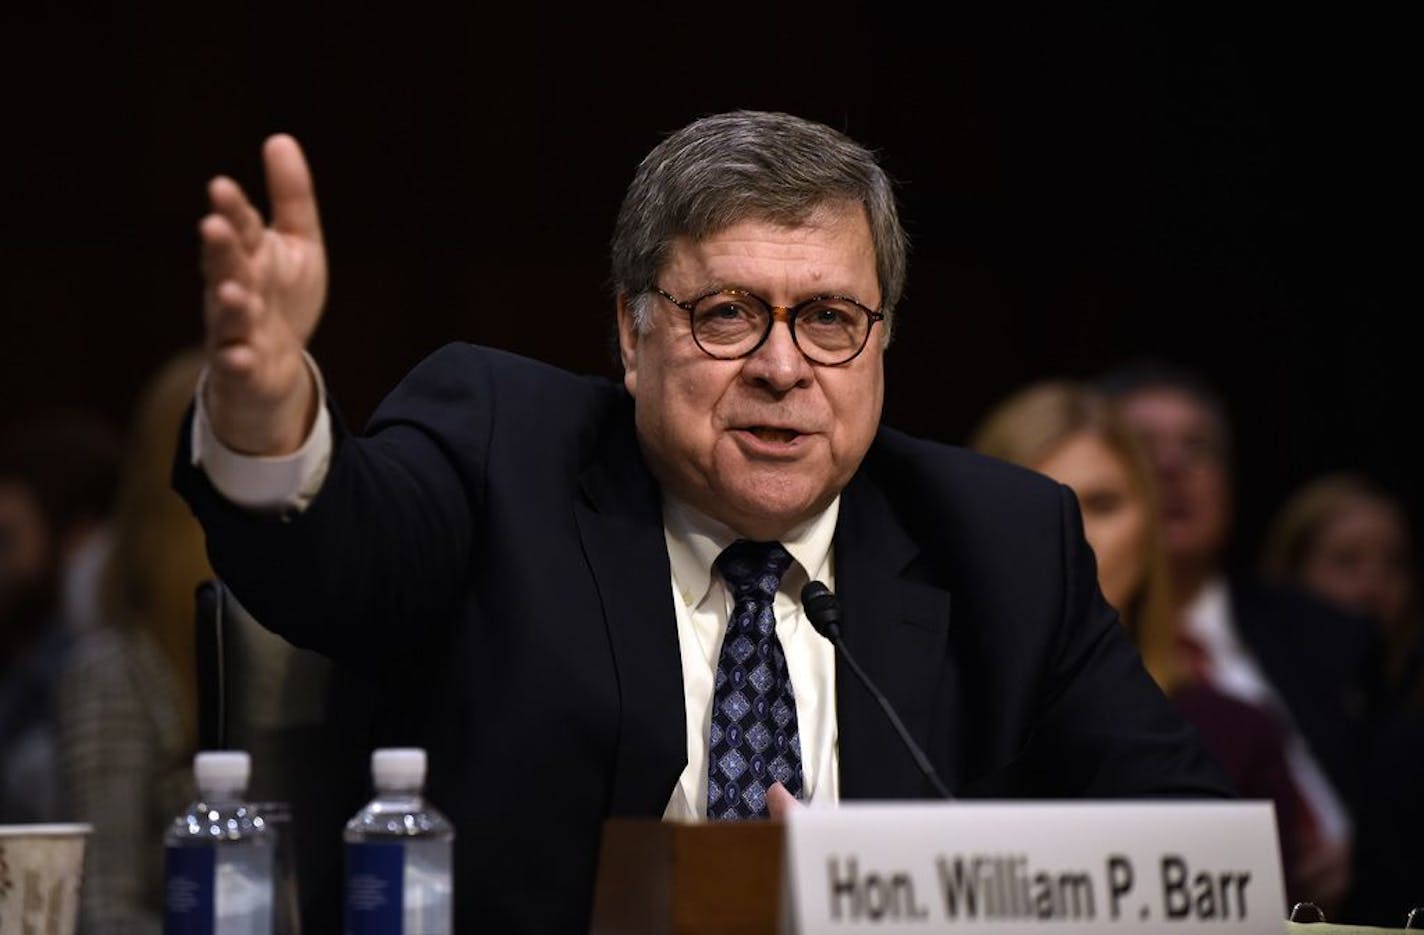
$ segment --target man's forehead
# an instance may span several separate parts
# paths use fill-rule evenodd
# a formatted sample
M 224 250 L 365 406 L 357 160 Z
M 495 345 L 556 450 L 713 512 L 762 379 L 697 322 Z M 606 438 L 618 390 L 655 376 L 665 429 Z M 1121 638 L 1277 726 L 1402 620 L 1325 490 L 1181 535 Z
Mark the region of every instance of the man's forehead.
M 1207 404 L 1188 391 L 1176 387 L 1163 385 L 1145 387 L 1131 392 L 1123 399 L 1123 408 L 1129 419 L 1145 428 L 1184 428 L 1201 425 L 1209 429 L 1214 421 L 1211 409 Z
M 798 225 L 760 217 L 745 218 L 704 236 L 681 235 L 673 240 L 661 266 L 666 273 L 674 271 L 701 278 L 699 284 L 714 288 L 729 285 L 751 285 L 734 281 L 740 276 L 785 274 L 803 277 L 810 283 L 837 281 L 837 288 L 878 289 L 878 279 L 873 240 L 863 211 L 852 205 L 859 213 L 819 213 Z
M 1123 414 L 1136 435 L 1152 450 L 1185 449 L 1208 459 L 1202 462 L 1221 466 L 1229 444 L 1226 427 L 1219 419 L 1213 407 L 1191 392 L 1174 386 L 1144 388 L 1128 393 L 1122 400 Z
M 681 234 L 696 240 L 712 237 L 729 228 L 750 223 L 790 229 L 826 227 L 858 218 L 864 220 L 869 230 L 869 215 L 863 203 L 851 198 L 828 198 L 818 202 L 777 205 L 765 205 L 749 204 L 735 208 L 730 208 L 706 224 L 694 224 L 681 230 Z

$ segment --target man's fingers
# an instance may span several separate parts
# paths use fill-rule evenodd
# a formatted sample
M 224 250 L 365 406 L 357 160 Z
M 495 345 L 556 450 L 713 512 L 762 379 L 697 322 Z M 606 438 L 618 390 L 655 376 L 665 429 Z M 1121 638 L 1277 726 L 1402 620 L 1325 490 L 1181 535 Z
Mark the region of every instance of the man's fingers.
M 236 233 L 238 243 L 248 252 L 255 251 L 262 241 L 264 225 L 261 215 L 248 199 L 240 187 L 230 178 L 220 176 L 211 180 L 208 187 L 209 199 L 214 212 L 225 218 Z
M 268 138 L 263 148 L 268 190 L 272 206 L 273 226 L 280 232 L 319 241 L 321 232 L 312 179 L 305 157 L 297 141 L 288 134 L 277 134 Z
M 259 296 L 235 282 L 227 280 L 210 290 L 209 300 L 206 304 L 208 312 L 207 333 L 209 349 L 214 352 L 233 345 L 250 343 L 262 311 L 262 304 Z
M 774 782 L 767 791 L 766 799 L 771 820 L 784 821 L 792 810 L 801 807 L 801 803 L 779 782 Z
M 252 266 L 240 243 L 239 235 L 226 215 L 214 213 L 206 216 L 200 221 L 199 232 L 202 243 L 202 270 L 205 278 L 211 286 L 229 279 L 249 287 L 252 282 Z

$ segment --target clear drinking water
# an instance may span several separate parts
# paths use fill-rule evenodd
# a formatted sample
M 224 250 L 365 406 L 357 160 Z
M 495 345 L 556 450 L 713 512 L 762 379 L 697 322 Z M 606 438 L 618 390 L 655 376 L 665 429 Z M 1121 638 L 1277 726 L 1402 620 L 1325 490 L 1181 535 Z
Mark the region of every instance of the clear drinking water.
M 262 815 L 243 799 L 251 766 L 247 754 L 235 751 L 206 751 L 198 754 L 193 764 L 200 796 L 175 818 L 165 834 L 165 935 L 271 935 L 273 928 L 273 876 L 275 840 Z
M 371 758 L 376 796 L 346 825 L 346 935 L 445 935 L 453 931 L 452 853 L 454 830 L 450 822 L 421 796 L 425 775 L 425 751 L 414 748 L 378 749 Z

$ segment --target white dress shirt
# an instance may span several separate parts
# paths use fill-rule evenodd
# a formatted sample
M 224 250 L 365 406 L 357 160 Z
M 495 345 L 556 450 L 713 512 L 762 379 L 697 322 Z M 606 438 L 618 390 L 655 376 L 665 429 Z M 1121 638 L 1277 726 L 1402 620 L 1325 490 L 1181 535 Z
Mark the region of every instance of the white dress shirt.
M 1221 692 L 1275 712 L 1285 723 L 1288 733 L 1285 753 L 1288 766 L 1297 787 L 1318 824 L 1321 835 L 1330 840 L 1343 840 L 1351 834 L 1351 820 L 1341 800 L 1312 754 L 1284 703 L 1237 632 L 1225 579 L 1217 577 L 1206 584 L 1184 611 L 1183 620 L 1186 632 L 1202 646 L 1207 658 L 1209 680 Z
M 739 537 L 729 528 L 668 497 L 662 513 L 670 563 L 683 676 L 688 740 L 687 763 L 664 813 L 665 819 L 694 820 L 705 818 L 708 780 L 708 744 L 717 665 L 733 602 L 732 595 L 714 565 L 715 559 Z M 833 804 L 838 798 L 838 766 L 833 646 L 806 621 L 799 599 L 800 589 L 811 580 L 820 580 L 834 591 L 831 547 L 839 506 L 839 497 L 826 509 L 779 540 L 793 559 L 775 596 L 776 634 L 785 654 L 795 699 L 802 760 L 803 800 Z
M 706 817 L 708 739 L 717 663 L 731 608 L 731 596 L 713 562 L 738 537 L 731 529 L 680 503 L 666 497 L 663 517 L 683 678 L 687 731 L 687 764 L 671 794 L 663 818 L 671 820 L 700 820 Z M 821 805 L 839 800 L 834 648 L 805 619 L 799 600 L 800 588 L 813 579 L 835 588 L 831 545 L 840 505 L 838 497 L 828 508 L 790 532 L 781 542 L 793 559 L 775 598 L 776 633 L 785 653 L 796 703 L 803 772 L 803 800 Z M 256 457 L 235 453 L 218 439 L 204 408 L 203 391 L 206 375 L 199 380 L 191 439 L 192 463 L 201 466 L 216 490 L 234 504 L 250 509 L 284 511 L 305 509 L 320 489 L 329 467 L 333 441 L 324 384 L 314 361 L 307 356 L 318 390 L 318 414 L 310 435 L 295 453 L 276 457 Z
M 302 446 L 291 454 L 273 457 L 242 455 L 229 448 L 219 440 L 206 413 L 204 398 L 207 368 L 200 375 L 195 396 L 195 413 L 190 438 L 191 464 L 201 466 L 216 490 L 232 503 L 248 509 L 279 511 L 306 509 L 319 490 L 328 470 L 333 440 L 324 382 L 315 361 L 304 352 L 307 364 L 314 378 L 317 392 L 317 415 L 312 429 Z

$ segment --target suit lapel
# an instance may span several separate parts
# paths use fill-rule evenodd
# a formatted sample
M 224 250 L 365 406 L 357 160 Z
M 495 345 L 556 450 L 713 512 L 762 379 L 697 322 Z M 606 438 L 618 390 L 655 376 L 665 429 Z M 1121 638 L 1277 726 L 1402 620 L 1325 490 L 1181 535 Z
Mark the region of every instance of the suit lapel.
M 582 498 L 574 508 L 584 552 L 598 588 L 615 663 L 620 699 L 620 725 L 610 815 L 660 817 L 686 762 L 686 729 L 683 679 L 658 488 L 643 462 L 632 428 L 632 415 L 615 412 L 598 452 L 581 477 Z
M 946 772 L 945 761 L 956 745 L 955 726 L 947 721 L 936 699 L 952 695 L 957 680 L 947 653 L 950 610 L 950 592 L 913 578 L 919 549 L 899 523 L 883 493 L 861 471 L 844 491 L 834 543 L 837 590 L 844 612 L 843 639 L 861 667 L 887 698 L 948 785 L 954 787 L 954 778 Z M 837 660 L 836 681 L 841 796 L 846 799 L 924 798 L 934 794 L 879 706 L 848 667 Z
M 617 670 L 621 707 L 619 736 L 610 808 L 611 815 L 660 817 L 687 759 L 684 689 L 658 488 L 641 457 L 630 418 L 615 414 L 594 459 L 580 478 L 582 495 L 574 509 L 583 549 L 597 586 Z M 914 577 L 920 550 L 896 518 L 886 497 L 861 471 L 843 493 L 834 543 L 837 589 L 845 614 L 844 639 L 863 669 L 875 681 L 951 788 L 956 784 L 945 763 L 957 744 L 956 725 L 946 722 L 937 699 L 952 696 L 957 678 L 947 651 L 950 613 L 950 593 Z M 928 797 L 933 794 L 876 701 L 840 661 L 835 668 L 841 796 L 847 799 Z

